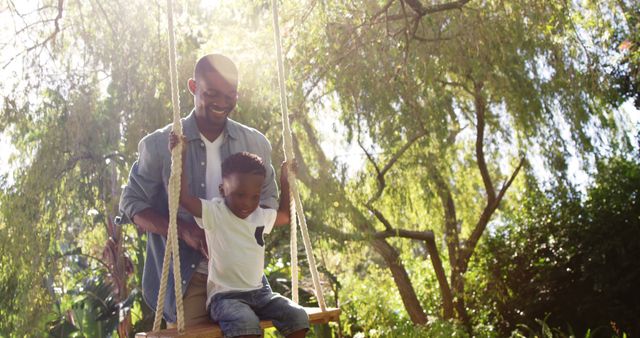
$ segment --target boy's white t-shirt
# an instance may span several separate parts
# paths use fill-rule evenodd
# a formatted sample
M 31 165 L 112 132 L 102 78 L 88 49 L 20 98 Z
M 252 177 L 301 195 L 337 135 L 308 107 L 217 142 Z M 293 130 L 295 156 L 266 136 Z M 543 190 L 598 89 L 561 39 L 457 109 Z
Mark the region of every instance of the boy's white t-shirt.
M 259 207 L 245 219 L 238 218 L 225 204 L 224 200 L 220 197 L 209 200 L 202 199 L 202 219 L 196 218 L 196 222 L 205 232 L 208 248 L 209 257 L 207 289 L 207 307 L 213 295 L 220 292 L 257 290 L 262 287 L 262 280 L 264 265 L 264 240 L 263 235 L 271 232 L 278 212 L 273 209 L 264 209 Z

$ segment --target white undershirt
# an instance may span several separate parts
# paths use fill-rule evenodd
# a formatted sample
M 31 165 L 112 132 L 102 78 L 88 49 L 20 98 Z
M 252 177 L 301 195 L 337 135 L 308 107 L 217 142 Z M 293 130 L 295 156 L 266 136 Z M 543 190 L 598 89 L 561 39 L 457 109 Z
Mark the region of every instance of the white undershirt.
M 205 145 L 206 153 L 206 161 L 205 178 L 206 192 L 205 199 L 209 200 L 215 197 L 220 197 L 219 190 L 219 186 L 222 182 L 221 167 L 222 160 L 221 159 L 221 146 L 223 142 L 224 136 L 222 133 L 212 142 L 211 142 L 201 134 L 200 136 Z
M 205 197 L 206 200 L 210 200 L 215 197 L 220 197 L 219 186 L 222 182 L 221 167 L 222 160 L 221 157 L 221 146 L 225 135 L 222 132 L 213 142 L 209 141 L 204 135 L 200 134 L 201 141 L 204 143 L 206 152 L 205 183 L 206 192 Z M 208 272 L 207 261 L 203 259 L 197 267 L 196 272 L 207 274 Z

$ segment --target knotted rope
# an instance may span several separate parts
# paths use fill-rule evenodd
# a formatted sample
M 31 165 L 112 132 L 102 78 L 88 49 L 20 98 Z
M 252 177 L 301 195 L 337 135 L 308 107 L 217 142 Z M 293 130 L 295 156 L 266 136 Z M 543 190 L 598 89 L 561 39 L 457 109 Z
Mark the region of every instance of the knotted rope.
M 307 256 L 317 299 L 322 311 L 326 311 L 326 307 L 324 297 L 320 283 L 315 260 L 305 218 L 294 172 L 290 170 L 288 178 L 292 198 L 291 201 L 292 204 L 291 209 L 296 211 L 291 213 L 291 253 L 292 283 L 293 301 L 298 302 L 298 280 L 297 259 L 296 220 L 300 223 L 300 227 Z M 283 144 L 285 155 L 285 159 L 295 159 L 292 136 L 288 114 L 282 49 L 278 19 L 279 18 L 277 0 L 272 0 L 273 18 L 274 32 L 277 56 L 280 97 L 283 131 Z
M 184 333 L 184 318 L 181 277 L 179 250 L 177 232 L 177 214 L 181 184 L 180 180 L 182 169 L 182 149 L 183 145 L 180 141 L 173 149 L 171 155 L 171 173 L 168 186 L 169 208 L 169 224 L 160 286 L 154 322 L 153 331 L 159 331 L 160 327 L 165 300 L 170 260 L 170 256 L 172 257 L 177 316 L 177 327 L 180 334 Z M 169 48 L 171 91 L 173 111 L 173 121 L 172 130 L 180 139 L 183 134 L 179 108 L 180 107 L 177 83 L 177 74 L 175 40 L 173 17 L 173 6 L 171 0 L 167 0 L 167 9 L 169 40 Z

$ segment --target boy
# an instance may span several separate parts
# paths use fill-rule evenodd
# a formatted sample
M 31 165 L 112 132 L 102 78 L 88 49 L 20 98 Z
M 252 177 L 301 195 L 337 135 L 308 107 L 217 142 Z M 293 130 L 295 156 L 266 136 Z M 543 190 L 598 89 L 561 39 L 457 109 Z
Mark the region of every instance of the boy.
M 205 201 L 189 194 L 184 164 L 187 148 L 183 146 L 183 168 L 181 180 L 180 204 L 195 217 L 199 226 L 205 230 L 209 259 L 209 269 L 207 285 L 207 307 L 211 319 L 219 323 L 225 337 L 248 337 L 259 336 L 263 333 L 258 322 L 262 319 L 271 320 L 279 331 L 287 337 L 304 337 L 309 327 L 308 316 L 303 308 L 279 294 L 273 293 L 268 285 L 263 286 L 262 279 L 264 263 L 264 245 L 263 234 L 270 232 L 274 225 L 288 224 L 290 219 L 288 175 L 286 163 L 282 164 L 280 181 L 281 187 L 280 201 L 278 210 L 264 209 L 259 206 L 261 188 L 265 179 L 266 171 L 262 159 L 257 155 L 245 152 L 233 154 L 222 163 L 222 183 L 219 187 L 221 197 Z M 170 134 L 170 150 L 180 142 L 175 134 Z

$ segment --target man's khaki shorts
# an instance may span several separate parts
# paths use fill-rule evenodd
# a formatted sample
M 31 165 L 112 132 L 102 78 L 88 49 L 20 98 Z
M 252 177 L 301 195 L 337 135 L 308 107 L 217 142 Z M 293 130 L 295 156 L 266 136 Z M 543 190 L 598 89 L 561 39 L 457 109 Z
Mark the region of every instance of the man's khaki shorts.
M 187 289 L 184 295 L 183 303 L 185 327 L 188 327 L 203 323 L 211 322 L 206 308 L 207 292 L 206 288 L 207 284 L 207 275 L 201 273 L 195 272 L 190 281 Z M 167 328 L 177 328 L 177 323 L 167 323 Z

